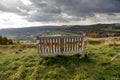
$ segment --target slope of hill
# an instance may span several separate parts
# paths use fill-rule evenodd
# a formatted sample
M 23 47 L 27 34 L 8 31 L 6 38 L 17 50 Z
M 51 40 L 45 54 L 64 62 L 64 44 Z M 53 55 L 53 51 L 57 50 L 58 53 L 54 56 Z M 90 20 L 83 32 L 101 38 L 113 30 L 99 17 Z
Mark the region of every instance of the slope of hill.
M 30 44 L 20 45 L 2 46 L 0 46 L 0 80 L 120 80 L 120 56 L 116 57 L 112 62 L 108 62 L 117 54 L 120 53 L 120 45 L 112 45 L 94 44 L 93 46 L 92 42 L 87 48 L 89 52 L 89 57 L 87 58 L 80 58 L 81 56 L 80 54 L 62 55 L 56 55 L 46 56 L 42 56 L 40 62 L 38 62 L 38 56 L 37 51 L 35 47 L 35 45 L 28 45 Z
M 16 28 L 2 29 L 0 31 L 0 35 L 5 36 L 12 38 L 16 40 L 35 40 L 33 39 L 37 36 L 40 36 L 49 32 L 60 30 L 62 29 L 62 30 L 66 28 L 63 26 L 35 26 L 35 27 L 21 28 Z
M 116 30 L 120 29 L 120 24 L 97 24 L 93 25 L 86 25 L 80 26 L 82 25 L 76 25 L 72 26 L 69 28 L 67 29 L 73 31 L 78 31 L 82 30 L 85 31 L 91 29 L 110 29 L 114 30 L 112 29 Z
M 107 35 L 108 33 L 107 31 L 109 30 L 113 31 L 113 29 L 115 33 L 115 31 L 119 31 L 117 33 L 120 33 L 120 24 L 97 24 L 95 25 L 85 25 L 87 26 L 83 25 L 85 26 L 78 25 L 70 26 L 71 25 L 65 26 L 67 25 L 61 26 L 39 26 L 24 28 L 14 28 L 4 29 L 0 29 L 0 35 L 6 36 L 17 40 L 34 40 L 32 39 L 36 36 L 40 36 L 49 32 L 57 31 L 61 31 L 64 32 L 62 31 L 73 33 L 81 33 L 79 32 L 84 31 L 88 33 L 92 33 L 97 30 L 98 34 L 100 31 L 101 30 L 107 30 L 103 32 L 106 32 Z M 109 32 L 109 33 L 113 33 L 114 32 Z M 120 34 L 117 34 L 119 35 L 120 35 Z
M 67 32 L 76 33 L 77 34 L 81 34 L 82 30 L 83 31 L 87 33 L 87 36 L 92 37 L 102 37 L 115 36 L 120 36 L 120 24 L 98 24 L 94 25 L 82 26 L 79 25 L 73 26 L 65 30 Z
M 59 30 L 63 28 L 61 25 L 61 27 L 59 26 L 39 26 L 37 27 L 36 25 L 35 27 L 21 28 L 14 28 L 2 29 L 0 30 L 0 34 L 3 35 L 7 36 L 18 35 L 25 35 L 34 34 L 38 35 L 36 33 L 40 34 L 39 33 L 41 32 L 51 30 L 49 31 L 55 30 Z

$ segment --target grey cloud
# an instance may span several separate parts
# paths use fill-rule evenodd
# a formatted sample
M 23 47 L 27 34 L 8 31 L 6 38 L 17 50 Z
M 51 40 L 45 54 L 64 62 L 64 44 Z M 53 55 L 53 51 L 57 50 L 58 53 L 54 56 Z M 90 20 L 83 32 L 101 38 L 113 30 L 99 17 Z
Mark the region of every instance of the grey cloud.
M 64 19 L 66 21 L 77 20 L 81 20 L 82 17 L 82 20 L 85 20 L 86 18 L 93 17 L 95 13 L 101 13 L 105 14 L 112 15 L 115 13 L 120 13 L 120 1 L 118 0 L 31 0 L 32 4 L 33 2 L 35 7 L 36 6 L 38 9 L 38 13 L 40 10 L 40 12 L 45 14 L 45 15 L 39 13 L 39 15 L 35 14 L 34 15 L 34 16 L 32 14 L 32 17 L 36 16 L 35 17 L 37 16 L 37 18 L 41 18 L 36 20 L 39 21 L 40 19 L 40 22 L 42 18 L 43 21 L 48 21 L 53 19 L 53 21 L 55 20 L 60 21 Z M 64 17 L 61 14 L 64 13 L 68 15 L 69 16 L 73 16 L 73 19 Z M 45 5 L 41 7 L 38 7 L 38 5 L 40 6 L 42 4 L 44 3 Z M 48 17 L 48 15 L 46 16 L 46 13 L 50 15 Z M 35 20 L 37 19 L 33 18 L 33 22 L 34 20 L 37 21 Z M 60 15 L 57 15 L 55 14 L 59 14 Z M 54 15 L 51 14 L 55 13 L 54 14 Z M 51 17 L 50 19 L 48 18 Z M 30 19 L 29 17 L 28 19 Z
M 17 2 L 12 4 L 7 3 L 7 5 L 5 5 L 4 1 L 0 2 L 0 10 L 3 11 L 12 12 L 23 16 L 24 15 L 25 15 L 25 19 L 27 19 L 29 21 L 46 22 L 54 22 L 58 21 L 62 22 L 77 21 L 84 20 L 90 17 L 94 17 L 96 13 L 100 13 L 110 15 L 114 15 L 114 13 L 120 13 L 120 0 L 30 0 L 32 4 L 30 5 L 25 5 L 19 0 L 12 0 Z M 33 12 L 32 14 L 28 14 L 31 12 Z M 62 15 L 64 14 L 68 15 L 66 16 Z
M 56 14 L 60 14 L 62 11 L 62 9 L 56 5 L 57 4 L 52 1 L 54 0 L 30 0 L 33 4 L 31 5 L 35 6 L 37 11 L 39 12 L 39 11 L 43 13 Z
M 66 19 L 61 16 L 57 14 L 53 14 L 41 13 L 37 12 L 36 14 L 30 15 L 27 17 L 25 18 L 28 20 L 32 22 L 36 21 L 39 22 L 54 22 L 58 21 L 63 22 L 69 22 L 69 19 L 66 18 Z
M 46 13 L 54 13 L 52 14 L 56 13 L 54 14 L 60 14 L 62 12 L 61 8 L 50 6 L 42 10 Z
M 120 12 L 120 4 L 119 6 L 120 2 L 119 0 L 55 0 L 58 6 L 64 7 L 63 8 L 63 9 L 67 14 L 77 16 L 83 17 L 84 16 L 91 16 L 89 15 L 93 16 L 95 12 L 96 13 L 107 13 L 105 14 L 111 13 Z
M 45 1 L 47 0 L 29 0 L 33 3 L 31 4 L 34 5 L 34 6 L 42 8 L 47 6 L 48 2 Z
M 28 6 L 23 4 L 20 0 L 1 0 L 0 3 L 0 11 L 13 13 L 18 14 L 24 16 L 22 15 L 27 15 L 28 13 L 28 11 L 32 10 L 32 6 Z

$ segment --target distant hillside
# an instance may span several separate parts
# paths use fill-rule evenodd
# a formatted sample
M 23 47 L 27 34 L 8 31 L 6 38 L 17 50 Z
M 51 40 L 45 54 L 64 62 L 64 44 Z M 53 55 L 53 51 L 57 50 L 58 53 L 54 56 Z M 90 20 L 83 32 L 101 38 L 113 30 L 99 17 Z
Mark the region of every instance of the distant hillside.
M 81 31 L 83 31 L 91 35 L 91 33 L 94 33 L 92 32 L 97 31 L 97 33 L 102 34 L 100 33 L 102 29 L 103 30 L 106 30 L 101 32 L 103 33 L 103 32 L 106 32 L 103 34 L 107 34 L 114 30 L 115 31 L 113 32 L 118 31 L 117 34 L 118 35 L 120 35 L 119 32 L 120 34 L 119 30 L 120 32 L 120 24 L 97 24 L 95 25 L 77 25 L 69 26 L 71 25 L 57 26 L 37 26 L 25 28 L 14 28 L 4 29 L 0 29 L 0 35 L 5 36 L 12 38 L 16 40 L 27 40 L 34 41 L 35 36 L 40 36 L 50 32 L 57 31 L 67 32 L 72 33 L 81 33 Z M 110 31 L 110 32 L 107 32 L 108 31 L 109 29 Z M 102 35 L 97 35 L 100 36 Z
M 102 37 L 115 36 L 120 36 L 120 24 L 97 24 L 95 25 L 89 25 L 85 26 L 87 25 L 84 26 L 76 25 L 69 28 L 65 30 L 67 32 L 79 34 L 81 34 L 82 31 L 83 33 L 83 31 L 87 33 L 87 36 L 92 37 Z
M 61 29 L 62 26 L 58 27 L 60 26 L 35 26 L 35 27 L 21 28 L 15 28 L 1 29 L 0 31 L 0 35 L 2 35 L 9 36 L 17 34 L 15 35 L 23 34 L 21 35 L 26 34 L 34 33 L 32 34 L 38 33 L 44 31 L 50 30 L 50 31 L 54 30 Z
M 77 31 L 82 31 L 80 30 L 84 31 L 92 29 L 112 29 L 116 30 L 120 29 L 120 24 L 97 24 L 93 25 L 76 25 L 72 26 L 66 30 Z
M 0 31 L 0 35 L 5 36 L 18 40 L 26 40 L 30 39 L 30 40 L 34 38 L 36 36 L 40 36 L 48 32 L 57 31 L 58 30 L 62 30 L 66 27 L 62 26 L 35 26 L 35 27 L 21 28 L 16 28 L 2 29 Z

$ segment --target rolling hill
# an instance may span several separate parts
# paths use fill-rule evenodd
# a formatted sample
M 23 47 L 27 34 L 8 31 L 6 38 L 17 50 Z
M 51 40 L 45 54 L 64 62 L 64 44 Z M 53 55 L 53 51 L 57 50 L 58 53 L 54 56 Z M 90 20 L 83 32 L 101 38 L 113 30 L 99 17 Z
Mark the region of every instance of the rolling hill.
M 116 35 L 116 32 L 119 37 L 120 33 L 120 24 L 96 24 L 94 25 L 74 25 L 70 26 L 72 25 L 57 26 L 37 26 L 25 28 L 12 28 L 4 29 L 0 29 L 0 35 L 5 36 L 12 38 L 16 40 L 29 40 L 34 41 L 34 39 L 36 36 L 40 36 L 50 32 L 59 31 L 73 33 L 79 34 L 79 32 L 83 31 L 89 34 L 94 35 L 90 33 L 92 33 L 96 31 L 96 33 L 101 34 L 101 32 L 107 35 L 109 33 L 115 33 Z

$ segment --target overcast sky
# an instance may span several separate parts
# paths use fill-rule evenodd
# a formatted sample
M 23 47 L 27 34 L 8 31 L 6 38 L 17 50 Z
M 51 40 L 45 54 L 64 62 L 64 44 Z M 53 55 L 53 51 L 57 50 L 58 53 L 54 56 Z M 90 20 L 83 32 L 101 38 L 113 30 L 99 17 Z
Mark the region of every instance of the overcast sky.
M 120 23 L 120 0 L 0 0 L 0 28 L 4 28 L 19 27 L 37 26 L 48 25 L 86 25 L 100 23 Z

